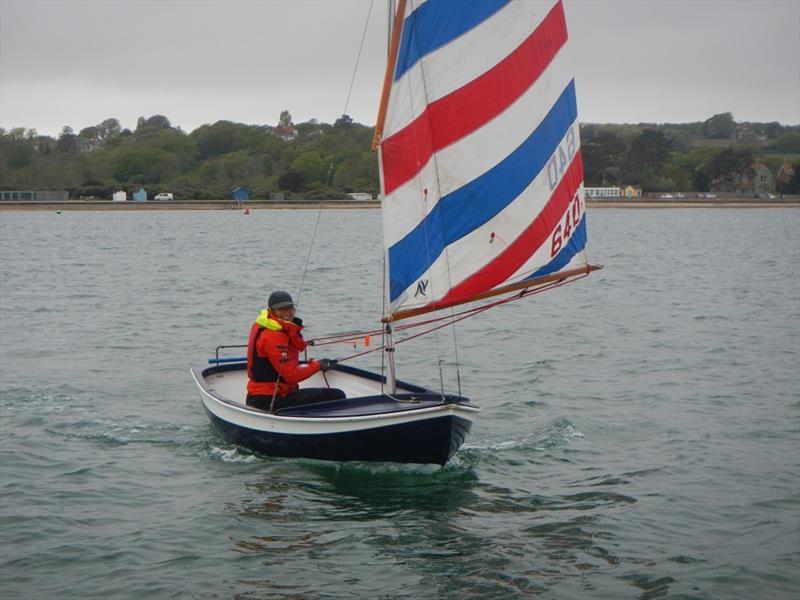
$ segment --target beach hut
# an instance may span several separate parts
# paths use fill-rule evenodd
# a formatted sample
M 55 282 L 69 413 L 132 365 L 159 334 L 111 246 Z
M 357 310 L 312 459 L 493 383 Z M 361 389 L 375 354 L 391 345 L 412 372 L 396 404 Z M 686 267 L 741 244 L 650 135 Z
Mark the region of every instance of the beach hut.
M 125 202 L 127 199 L 127 193 L 124 191 L 120 190 L 113 193 L 112 200 L 115 202 Z
M 231 198 L 238 203 L 239 202 L 248 201 L 250 198 L 250 191 L 248 188 L 241 186 L 234 188 L 231 192 Z
M 147 194 L 146 190 L 141 186 L 137 191 L 132 194 L 133 201 L 140 202 L 147 202 Z

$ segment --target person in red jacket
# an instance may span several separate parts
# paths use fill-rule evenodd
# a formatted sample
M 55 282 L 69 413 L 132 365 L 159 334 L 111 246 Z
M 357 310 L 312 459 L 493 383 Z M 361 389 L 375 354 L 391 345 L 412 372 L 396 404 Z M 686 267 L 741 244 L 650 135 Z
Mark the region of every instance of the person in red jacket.
M 299 354 L 308 346 L 302 336 L 302 321 L 295 316 L 295 307 L 291 297 L 286 291 L 275 291 L 269 297 L 267 310 L 262 310 L 251 329 L 248 345 L 247 363 L 248 381 L 246 402 L 248 406 L 274 412 L 281 408 L 314 402 L 344 398 L 344 391 L 334 388 L 299 388 L 299 383 L 320 371 L 328 372 L 337 362 L 329 359 L 311 360 L 304 364 L 299 364 Z

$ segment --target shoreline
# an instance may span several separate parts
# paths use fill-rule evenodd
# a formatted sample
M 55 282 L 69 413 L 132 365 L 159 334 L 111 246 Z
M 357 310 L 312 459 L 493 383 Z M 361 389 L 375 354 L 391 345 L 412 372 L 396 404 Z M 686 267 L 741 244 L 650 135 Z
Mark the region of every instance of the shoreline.
M 13 211 L 97 211 L 178 210 L 252 210 L 298 210 L 321 209 L 373 209 L 380 208 L 380 201 L 349 201 L 343 200 L 321 201 L 247 202 L 237 206 L 229 200 L 196 201 L 138 202 L 114 202 L 106 200 L 86 201 L 82 200 L 60 202 L 12 201 L 0 202 L 0 212 Z M 588 208 L 631 208 L 636 209 L 671 208 L 800 208 L 800 196 L 782 200 L 727 199 L 709 200 L 662 200 L 658 199 L 630 201 L 614 200 L 594 200 L 586 202 Z

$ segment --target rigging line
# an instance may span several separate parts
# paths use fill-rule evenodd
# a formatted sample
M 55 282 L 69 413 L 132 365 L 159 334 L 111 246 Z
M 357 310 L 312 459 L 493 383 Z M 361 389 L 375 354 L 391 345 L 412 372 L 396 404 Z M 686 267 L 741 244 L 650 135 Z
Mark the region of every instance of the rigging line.
M 577 281 L 589 275 L 584 274 L 571 279 L 560 280 L 539 288 L 531 289 L 524 289 L 514 295 L 498 300 L 486 305 L 458 313 L 457 318 L 453 321 L 457 322 L 488 310 L 497 306 L 515 301 Z M 396 341 L 395 345 L 414 339 L 448 326 L 453 322 L 448 322 Z M 338 362 L 344 362 L 383 349 L 385 345 L 337 359 Z M 430 320 L 416 325 L 429 324 L 449 317 L 446 316 L 442 318 Z
M 451 307 L 451 314 L 436 317 L 411 323 L 396 324 L 394 329 L 398 332 L 404 331 L 440 322 L 446 320 L 462 320 L 457 318 L 464 315 L 468 316 L 499 305 L 558 287 L 585 277 L 589 274 L 582 274 L 567 280 L 560 280 L 535 288 L 526 288 L 508 297 L 500 299 L 489 304 L 465 309 L 459 312 L 452 312 L 455 307 Z M 319 346 L 337 343 L 350 343 L 360 341 L 363 337 L 376 335 L 385 332 L 385 329 L 373 329 L 375 330 L 354 331 L 317 337 L 309 340 L 309 345 Z
M 374 2 L 374 0 L 371 0 L 370 3 L 362 34 L 360 45 L 351 80 L 343 113 L 343 115 L 347 114 L 347 111 L 359 63 L 365 42 L 368 25 Z
M 344 108 L 343 115 L 347 114 L 350 99 L 365 40 L 370 16 L 372 11 L 374 0 L 371 0 L 368 11 L 363 30 L 360 44 Z M 304 289 L 304 283 L 316 237 L 322 212 L 322 205 L 318 209 L 313 232 L 306 260 L 302 274 L 299 289 L 297 296 L 296 304 L 300 305 L 300 298 Z M 328 185 L 332 184 L 329 178 Z
M 485 305 L 469 308 L 450 315 L 445 315 L 412 323 L 407 323 L 395 326 L 395 331 L 400 332 L 448 320 L 443 326 L 449 325 L 491 308 L 559 287 L 586 277 L 589 274 L 585 273 L 568 279 L 555 281 L 536 288 L 525 288 L 510 296 L 495 301 Z M 385 329 L 357 332 L 350 332 L 346 334 L 319 337 L 309 340 L 309 345 L 319 346 L 337 343 L 357 342 L 367 335 L 385 334 Z M 374 349 L 353 356 L 359 356 L 383 348 L 385 342 L 380 346 Z
M 383 329 L 374 329 L 372 330 L 355 331 L 343 332 L 339 334 L 332 334 L 325 336 L 318 336 L 312 339 L 316 345 L 323 345 L 321 344 L 342 341 L 348 341 L 357 340 L 366 335 L 378 335 Z
M 318 209 L 313 232 L 309 247 L 308 252 L 302 274 L 299 290 L 297 294 L 296 305 L 300 305 L 300 298 L 304 289 L 304 283 L 316 237 L 322 212 L 322 208 L 321 205 Z

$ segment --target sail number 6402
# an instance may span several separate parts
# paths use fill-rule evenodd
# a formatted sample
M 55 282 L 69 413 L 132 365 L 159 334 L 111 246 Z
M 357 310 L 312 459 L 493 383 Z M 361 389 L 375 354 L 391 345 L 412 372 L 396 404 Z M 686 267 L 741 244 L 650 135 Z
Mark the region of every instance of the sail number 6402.
M 556 256 L 563 246 L 570 238 L 573 232 L 579 224 L 582 213 L 582 209 L 580 193 L 576 193 L 564 214 L 562 222 L 557 225 L 552 235 L 551 242 L 551 258 Z

